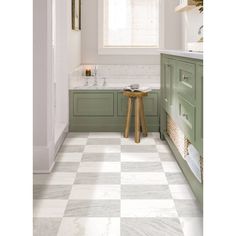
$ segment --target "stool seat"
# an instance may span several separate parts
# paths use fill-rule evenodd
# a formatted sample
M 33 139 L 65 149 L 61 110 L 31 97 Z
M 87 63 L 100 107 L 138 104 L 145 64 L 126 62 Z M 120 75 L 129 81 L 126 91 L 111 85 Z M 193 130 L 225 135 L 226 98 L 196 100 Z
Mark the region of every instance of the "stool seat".
M 143 135 L 143 136 L 147 136 L 147 129 L 145 119 L 143 102 L 143 98 L 144 96 L 148 96 L 148 93 L 146 92 L 139 92 L 125 91 L 124 90 L 123 95 L 128 97 L 128 104 L 126 120 L 125 127 L 124 137 L 127 138 L 128 138 L 129 134 L 130 124 L 132 109 L 132 100 L 135 100 L 135 142 L 138 143 L 140 142 L 140 124 L 141 122 L 141 127 Z

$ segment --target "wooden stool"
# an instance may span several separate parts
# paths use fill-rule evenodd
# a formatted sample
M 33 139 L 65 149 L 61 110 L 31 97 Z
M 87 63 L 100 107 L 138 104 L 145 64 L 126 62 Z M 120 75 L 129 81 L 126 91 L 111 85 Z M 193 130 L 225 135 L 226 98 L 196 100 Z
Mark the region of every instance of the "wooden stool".
M 132 109 L 132 99 L 135 99 L 135 142 L 138 143 L 140 142 L 140 123 L 141 121 L 141 125 L 143 136 L 147 137 L 147 130 L 144 113 L 143 98 L 143 97 L 148 95 L 148 93 L 146 92 L 135 92 L 125 91 L 124 90 L 123 95 L 128 97 L 128 104 L 127 115 L 126 119 L 124 137 L 127 138 L 128 138 L 129 134 L 130 124 Z

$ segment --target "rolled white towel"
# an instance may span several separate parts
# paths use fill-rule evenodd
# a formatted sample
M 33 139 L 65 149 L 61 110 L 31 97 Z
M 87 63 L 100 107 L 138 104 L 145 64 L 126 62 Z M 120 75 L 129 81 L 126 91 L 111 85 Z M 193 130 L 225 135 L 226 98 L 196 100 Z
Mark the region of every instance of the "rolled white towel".
M 193 158 L 192 159 L 196 161 L 196 163 L 200 163 L 200 155 L 196 148 L 191 144 L 188 146 L 188 151 L 189 155 Z
M 202 182 L 201 177 L 201 169 L 199 168 L 198 167 L 191 157 L 190 158 L 188 154 L 186 160 L 192 172 L 198 180 L 200 182 Z

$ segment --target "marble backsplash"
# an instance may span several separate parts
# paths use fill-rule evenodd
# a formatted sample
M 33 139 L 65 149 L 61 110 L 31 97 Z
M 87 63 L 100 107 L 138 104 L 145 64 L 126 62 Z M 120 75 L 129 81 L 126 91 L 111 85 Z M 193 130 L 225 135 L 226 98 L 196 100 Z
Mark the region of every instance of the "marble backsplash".
M 130 83 L 135 82 L 140 82 L 145 83 L 143 82 L 152 83 L 160 83 L 160 65 L 96 65 L 97 70 L 97 77 L 100 78 L 104 78 L 104 77 L 111 82 L 116 83 L 120 83 L 130 81 Z M 81 78 L 82 79 L 85 75 L 85 70 L 87 69 L 91 69 L 93 75 L 93 73 L 95 66 L 95 65 L 81 65 L 80 67 L 76 68 L 77 69 L 70 74 L 70 79 L 77 79 Z

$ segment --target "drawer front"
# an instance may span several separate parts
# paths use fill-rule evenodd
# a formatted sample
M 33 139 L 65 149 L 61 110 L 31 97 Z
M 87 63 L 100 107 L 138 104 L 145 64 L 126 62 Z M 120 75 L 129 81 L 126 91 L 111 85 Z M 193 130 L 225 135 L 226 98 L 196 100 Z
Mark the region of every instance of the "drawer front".
M 194 103 L 196 98 L 196 68 L 195 64 L 186 62 L 178 61 L 177 66 L 177 93 L 189 100 L 189 101 Z
M 112 93 L 100 93 L 92 92 L 94 93 L 89 93 L 83 92 L 85 93 L 77 92 L 79 93 L 75 92 L 73 94 L 73 116 L 113 116 L 114 114 L 114 94 Z
M 178 122 L 180 127 L 188 138 L 189 138 L 191 142 L 195 142 L 196 123 L 196 107 L 190 103 L 184 98 L 182 96 L 178 96 Z
M 148 96 L 143 98 L 144 110 L 145 115 L 148 116 L 157 116 L 158 114 L 158 94 L 157 92 L 153 93 L 149 93 Z M 117 105 L 118 112 L 117 110 L 118 116 L 126 116 L 127 110 L 127 104 L 128 98 L 121 93 L 118 93 L 118 107 Z M 134 101 L 133 103 L 132 112 L 132 116 L 134 116 Z

